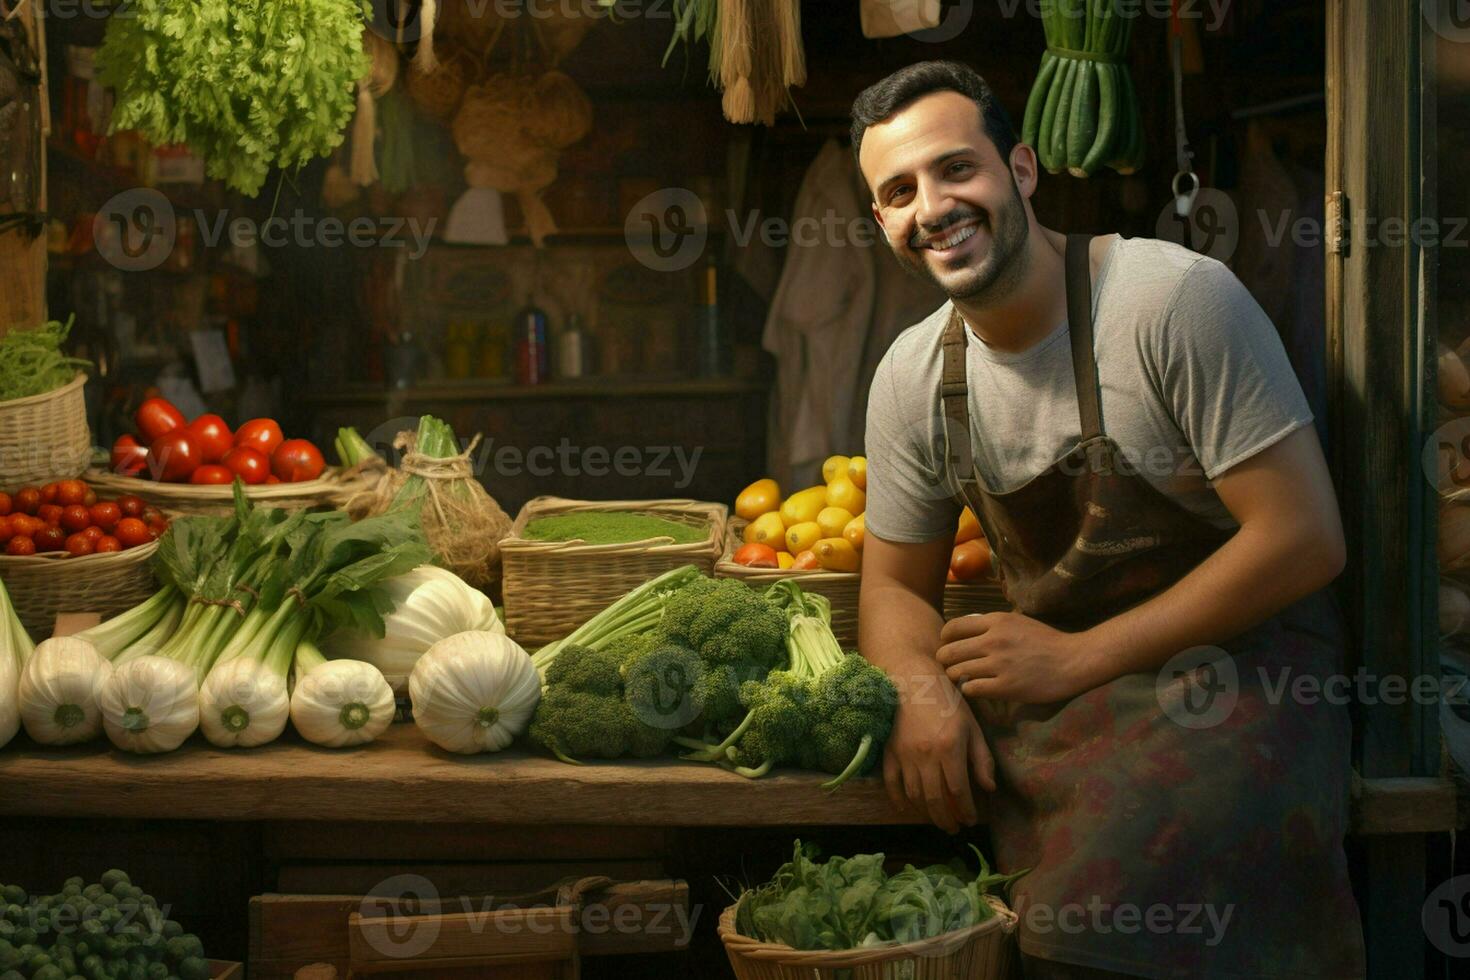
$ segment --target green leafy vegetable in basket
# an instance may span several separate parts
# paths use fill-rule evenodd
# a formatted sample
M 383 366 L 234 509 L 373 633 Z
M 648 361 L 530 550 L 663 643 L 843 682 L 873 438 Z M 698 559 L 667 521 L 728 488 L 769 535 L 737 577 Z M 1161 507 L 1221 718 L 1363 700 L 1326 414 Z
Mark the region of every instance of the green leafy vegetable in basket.
M 577 512 L 536 518 L 527 523 L 523 536 L 533 540 L 564 542 L 578 540 L 590 545 L 630 543 L 663 537 L 671 538 L 676 545 L 699 542 L 707 536 L 706 532 L 692 525 L 649 515 L 625 512 Z
M 357 0 L 190 0 L 132 0 L 125 15 L 111 17 L 96 60 L 100 79 L 117 92 L 113 129 L 139 129 L 156 144 L 185 144 L 204 157 L 208 173 L 245 194 L 258 194 L 271 167 L 296 168 L 340 146 L 356 105 L 353 89 L 370 67 L 363 48 L 364 6 Z
M 75 319 L 70 317 L 65 324 L 54 320 L 36 329 L 12 330 L 0 338 L 0 402 L 42 394 L 60 388 L 73 380 L 79 371 L 92 367 L 89 361 L 64 355 L 61 351 Z
M 910 865 L 890 877 L 884 870 L 885 856 L 881 853 L 817 861 L 817 847 L 795 842 L 793 856 L 768 883 L 743 892 L 738 899 L 735 923 L 738 934 L 763 942 L 784 944 L 798 950 L 847 950 L 890 943 L 910 943 L 964 929 L 992 918 L 996 912 L 985 896 L 998 892 L 1027 872 L 1002 875 L 992 871 L 980 850 L 970 846 L 979 863 L 979 872 L 971 872 L 961 860 L 920 868 Z

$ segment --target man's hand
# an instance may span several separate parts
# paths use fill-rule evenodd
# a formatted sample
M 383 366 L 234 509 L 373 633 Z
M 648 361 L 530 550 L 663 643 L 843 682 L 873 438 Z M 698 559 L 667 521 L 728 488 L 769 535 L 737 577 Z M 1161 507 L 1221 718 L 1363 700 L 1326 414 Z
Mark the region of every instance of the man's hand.
M 966 697 L 979 697 L 1028 704 L 1045 704 L 1069 700 L 1107 679 L 1096 673 L 1097 651 L 1088 644 L 1085 634 L 1065 633 L 1016 612 L 965 616 L 948 622 L 941 631 L 941 645 L 937 657 L 950 679 Z
M 979 822 L 970 775 L 987 791 L 995 791 L 994 763 L 978 723 L 964 698 L 942 674 L 895 679 L 902 691 L 901 702 L 885 752 L 883 773 L 888 792 L 897 810 L 914 810 L 950 834 Z

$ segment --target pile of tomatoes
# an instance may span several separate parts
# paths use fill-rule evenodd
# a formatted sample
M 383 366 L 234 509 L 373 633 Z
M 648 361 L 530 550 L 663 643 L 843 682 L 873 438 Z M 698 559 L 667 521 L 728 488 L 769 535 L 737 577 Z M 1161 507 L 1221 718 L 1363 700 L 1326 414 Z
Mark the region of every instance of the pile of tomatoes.
M 62 551 L 77 556 L 120 551 L 146 544 L 156 539 L 167 529 L 168 523 L 163 514 L 136 496 L 126 495 L 111 501 L 99 500 L 95 492 L 80 480 L 62 480 L 39 487 L 25 487 L 12 494 L 0 492 L 0 539 L 6 555 L 23 556 Z
M 168 482 L 200 484 L 231 484 L 237 476 L 247 485 L 301 482 L 318 479 L 325 467 L 321 451 L 305 439 L 285 439 L 278 423 L 271 419 L 251 419 L 232 432 L 224 419 L 215 414 L 204 414 L 188 422 L 174 405 L 162 397 L 146 399 L 133 416 L 137 434 L 124 434 L 115 441 L 110 455 L 113 473 Z

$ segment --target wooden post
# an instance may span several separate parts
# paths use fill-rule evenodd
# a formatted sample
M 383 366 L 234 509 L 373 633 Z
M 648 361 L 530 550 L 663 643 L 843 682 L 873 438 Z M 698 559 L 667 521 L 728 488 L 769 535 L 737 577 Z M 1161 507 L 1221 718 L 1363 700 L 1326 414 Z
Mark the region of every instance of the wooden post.
M 1420 464 L 1423 442 L 1433 429 L 1432 338 L 1423 318 L 1423 251 L 1415 241 L 1388 242 L 1382 223 L 1392 217 L 1410 227 L 1426 212 L 1422 188 L 1421 43 L 1427 28 L 1419 0 L 1329 0 L 1327 11 L 1327 315 L 1335 473 L 1348 537 L 1348 567 L 1342 587 L 1359 666 L 1375 680 L 1439 675 L 1433 616 L 1437 578 L 1434 568 L 1434 491 Z M 1362 913 L 1367 936 L 1370 977 L 1423 978 L 1425 937 L 1419 915 L 1426 893 L 1424 836 L 1406 835 L 1371 839 L 1363 847 Z M 1382 698 L 1356 711 L 1358 767 L 1366 779 L 1437 775 L 1438 725 L 1434 705 Z
M 29 228 L 15 227 L 0 233 L 0 323 L 0 336 L 15 326 L 35 327 L 45 320 L 46 236 L 44 228 L 33 237 Z M 42 75 L 36 137 L 40 146 L 39 161 L 40 173 L 32 175 L 41 188 L 38 206 L 43 212 L 47 207 L 46 166 L 46 137 L 50 134 L 49 99 L 46 74 L 45 27 L 41 4 L 32 0 L 21 0 L 24 7 L 18 15 L 27 22 L 27 30 L 37 49 Z

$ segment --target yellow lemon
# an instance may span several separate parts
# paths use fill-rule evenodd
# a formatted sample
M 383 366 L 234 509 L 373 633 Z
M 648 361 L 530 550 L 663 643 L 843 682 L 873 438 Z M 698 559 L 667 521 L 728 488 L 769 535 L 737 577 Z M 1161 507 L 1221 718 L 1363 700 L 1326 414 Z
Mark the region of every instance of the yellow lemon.
M 854 519 L 854 515 L 840 507 L 826 507 L 817 515 L 817 522 L 821 529 L 823 538 L 841 536 L 843 529 Z
M 847 477 L 861 490 L 866 490 L 867 476 L 867 462 L 865 456 L 855 456 L 850 459 L 847 470 Z
M 858 551 L 862 550 L 865 537 L 865 515 L 859 515 L 851 520 L 843 529 L 841 536 L 852 544 Z
M 860 565 L 860 555 L 849 540 L 840 537 L 821 539 L 813 549 L 819 563 L 824 570 L 840 572 L 858 572 Z
M 827 487 L 819 486 L 800 491 L 791 495 L 780 507 L 780 514 L 786 527 L 807 522 L 814 522 L 821 510 L 826 506 Z
M 821 470 L 824 483 L 829 484 L 840 476 L 846 475 L 850 462 L 850 457 L 842 455 L 833 455 L 824 462 Z
M 811 548 L 824 536 L 821 527 L 814 521 L 795 524 L 787 530 L 785 536 L 786 547 L 794 555 Z
M 851 479 L 845 476 L 841 476 L 826 488 L 826 505 L 832 507 L 840 507 L 855 516 L 864 512 L 866 499 L 864 492 L 856 486 Z
M 764 543 L 780 552 L 784 547 L 785 526 L 779 513 L 771 512 L 762 515 L 747 526 L 744 536 L 745 543 Z
M 777 510 L 780 504 L 780 490 L 778 484 L 772 479 L 767 478 L 756 481 L 743 490 L 736 498 L 735 507 L 736 515 L 748 521 L 753 521 L 764 514 Z
M 957 545 L 981 537 L 982 531 L 977 518 L 972 509 L 967 506 L 963 510 L 958 523 L 957 531 L 954 542 Z
M 784 570 L 792 568 L 795 558 L 789 552 L 781 551 L 777 552 L 778 568 Z

